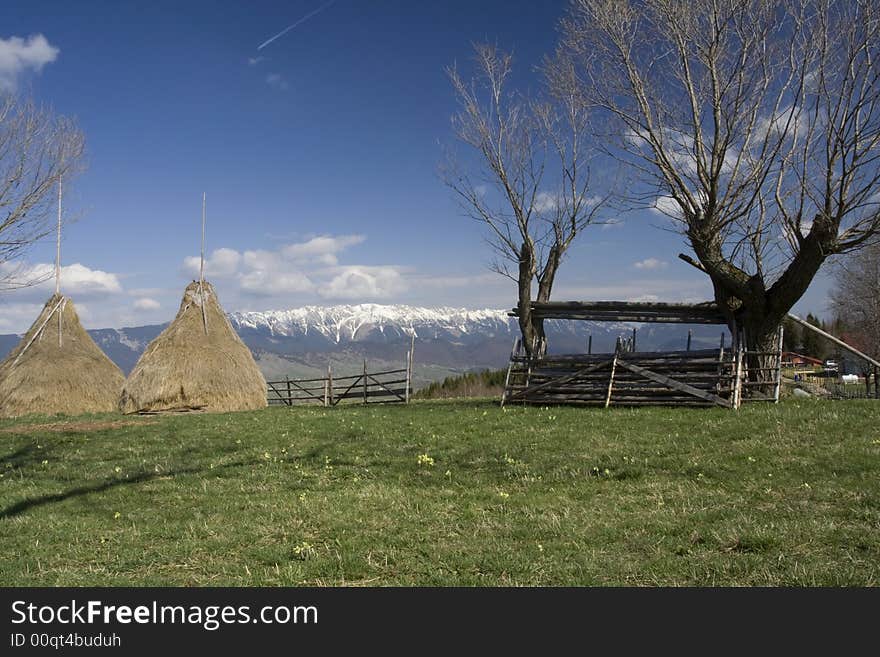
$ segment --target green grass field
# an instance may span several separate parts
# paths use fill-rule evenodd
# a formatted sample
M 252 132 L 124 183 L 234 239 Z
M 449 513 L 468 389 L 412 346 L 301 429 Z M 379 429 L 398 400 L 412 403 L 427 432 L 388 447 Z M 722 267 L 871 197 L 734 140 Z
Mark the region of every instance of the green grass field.
M 0 583 L 11 585 L 877 585 L 880 570 L 880 403 L 788 401 L 778 406 L 748 406 L 741 410 L 517 408 L 501 409 L 490 401 L 426 401 L 404 406 L 272 409 L 237 414 L 146 417 L 33 418 L 24 422 L 0 421 Z

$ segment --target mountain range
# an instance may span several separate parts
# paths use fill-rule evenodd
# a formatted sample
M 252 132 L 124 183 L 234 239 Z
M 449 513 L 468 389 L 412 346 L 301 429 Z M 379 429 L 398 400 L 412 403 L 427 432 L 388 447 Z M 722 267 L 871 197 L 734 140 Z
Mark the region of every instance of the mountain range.
M 366 359 L 371 370 L 396 368 L 403 365 L 410 345 L 414 345 L 414 382 L 417 387 L 452 374 L 473 370 L 505 368 L 515 338 L 519 333 L 516 318 L 508 316 L 508 311 L 495 309 L 470 310 L 444 307 L 430 308 L 401 305 L 360 304 L 331 306 L 309 306 L 286 310 L 229 313 L 230 322 L 250 349 L 267 379 L 306 378 L 323 375 L 330 363 L 338 376 L 360 372 Z M 593 352 L 612 351 L 618 335 L 628 337 L 637 326 L 638 350 L 684 349 L 689 328 L 693 330 L 692 348 L 716 346 L 720 341 L 721 327 L 653 324 L 603 323 L 580 321 L 548 320 L 545 325 L 551 352 L 584 352 L 591 335 Z M 89 329 L 94 340 L 126 374 L 130 371 L 147 345 L 167 325 L 149 325 L 120 329 Z M 21 339 L 20 335 L 0 335 L 0 359 Z

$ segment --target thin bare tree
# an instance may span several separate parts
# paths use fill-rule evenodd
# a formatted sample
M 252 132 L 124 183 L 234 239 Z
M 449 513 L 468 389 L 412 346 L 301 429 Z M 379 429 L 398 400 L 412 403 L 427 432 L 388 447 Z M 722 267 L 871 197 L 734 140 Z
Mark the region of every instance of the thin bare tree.
M 525 349 L 531 354 L 546 347 L 543 321 L 532 314 L 531 303 L 549 301 L 557 274 L 568 249 L 586 227 L 595 223 L 608 195 L 598 196 L 592 188 L 587 107 L 569 94 L 548 94 L 542 100 L 531 100 L 509 88 L 513 56 L 487 43 L 475 45 L 475 77 L 465 80 L 454 66 L 447 71 L 460 110 L 451 118 L 456 140 L 468 147 L 467 164 L 450 154 L 440 171 L 445 183 L 454 191 L 465 214 L 487 227 L 487 240 L 496 255 L 491 268 L 517 283 L 519 323 Z
M 745 333 L 748 348 L 762 353 L 775 350 L 780 322 L 803 294 L 828 257 L 854 250 L 876 239 L 880 230 L 880 60 L 880 11 L 873 0 L 572 0 L 552 67 L 575 68 L 576 77 L 562 77 L 564 91 L 577 94 L 617 127 L 607 142 L 608 153 L 639 172 L 642 184 L 630 189 L 629 200 L 636 206 L 651 206 L 665 214 L 685 236 L 696 258 L 681 256 L 710 276 L 716 300 Z
M 869 246 L 853 256 L 835 263 L 833 274 L 835 284 L 832 296 L 832 307 L 845 334 L 846 341 L 870 357 L 880 360 L 880 243 Z M 862 362 L 862 371 L 867 380 L 872 370 L 869 364 Z
M 60 180 L 68 181 L 81 167 L 85 137 L 72 120 L 37 106 L 33 101 L 8 94 L 0 97 L 0 290 L 33 285 L 52 275 L 36 279 L 28 275 L 21 259 L 32 245 L 55 229 L 53 217 L 57 199 L 56 192 Z

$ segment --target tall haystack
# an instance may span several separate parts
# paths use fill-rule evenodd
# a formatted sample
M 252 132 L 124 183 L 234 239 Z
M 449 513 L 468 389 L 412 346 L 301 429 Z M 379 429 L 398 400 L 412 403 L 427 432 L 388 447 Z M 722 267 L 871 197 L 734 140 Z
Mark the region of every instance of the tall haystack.
M 20 342 L 0 365 L 0 417 L 13 417 L 30 414 L 80 414 L 92 412 L 107 412 L 116 410 L 119 393 L 124 381 L 123 373 L 99 348 L 81 325 L 73 304 L 68 298 L 56 293 L 48 301 L 37 319 Z
M 212 286 L 206 282 L 193 281 L 186 289 L 176 318 L 147 348 L 124 384 L 119 406 L 124 413 L 165 411 L 195 409 L 218 412 L 257 409 L 267 406 L 266 383 L 249 350 L 233 329 L 221 307 Z

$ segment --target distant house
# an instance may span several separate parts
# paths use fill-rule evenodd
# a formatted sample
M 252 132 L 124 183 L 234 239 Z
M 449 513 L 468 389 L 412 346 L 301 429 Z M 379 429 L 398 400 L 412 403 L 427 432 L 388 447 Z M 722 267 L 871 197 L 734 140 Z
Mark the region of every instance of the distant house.
M 815 367 L 822 366 L 823 360 L 789 351 L 784 351 L 782 354 L 782 363 L 783 367 Z

